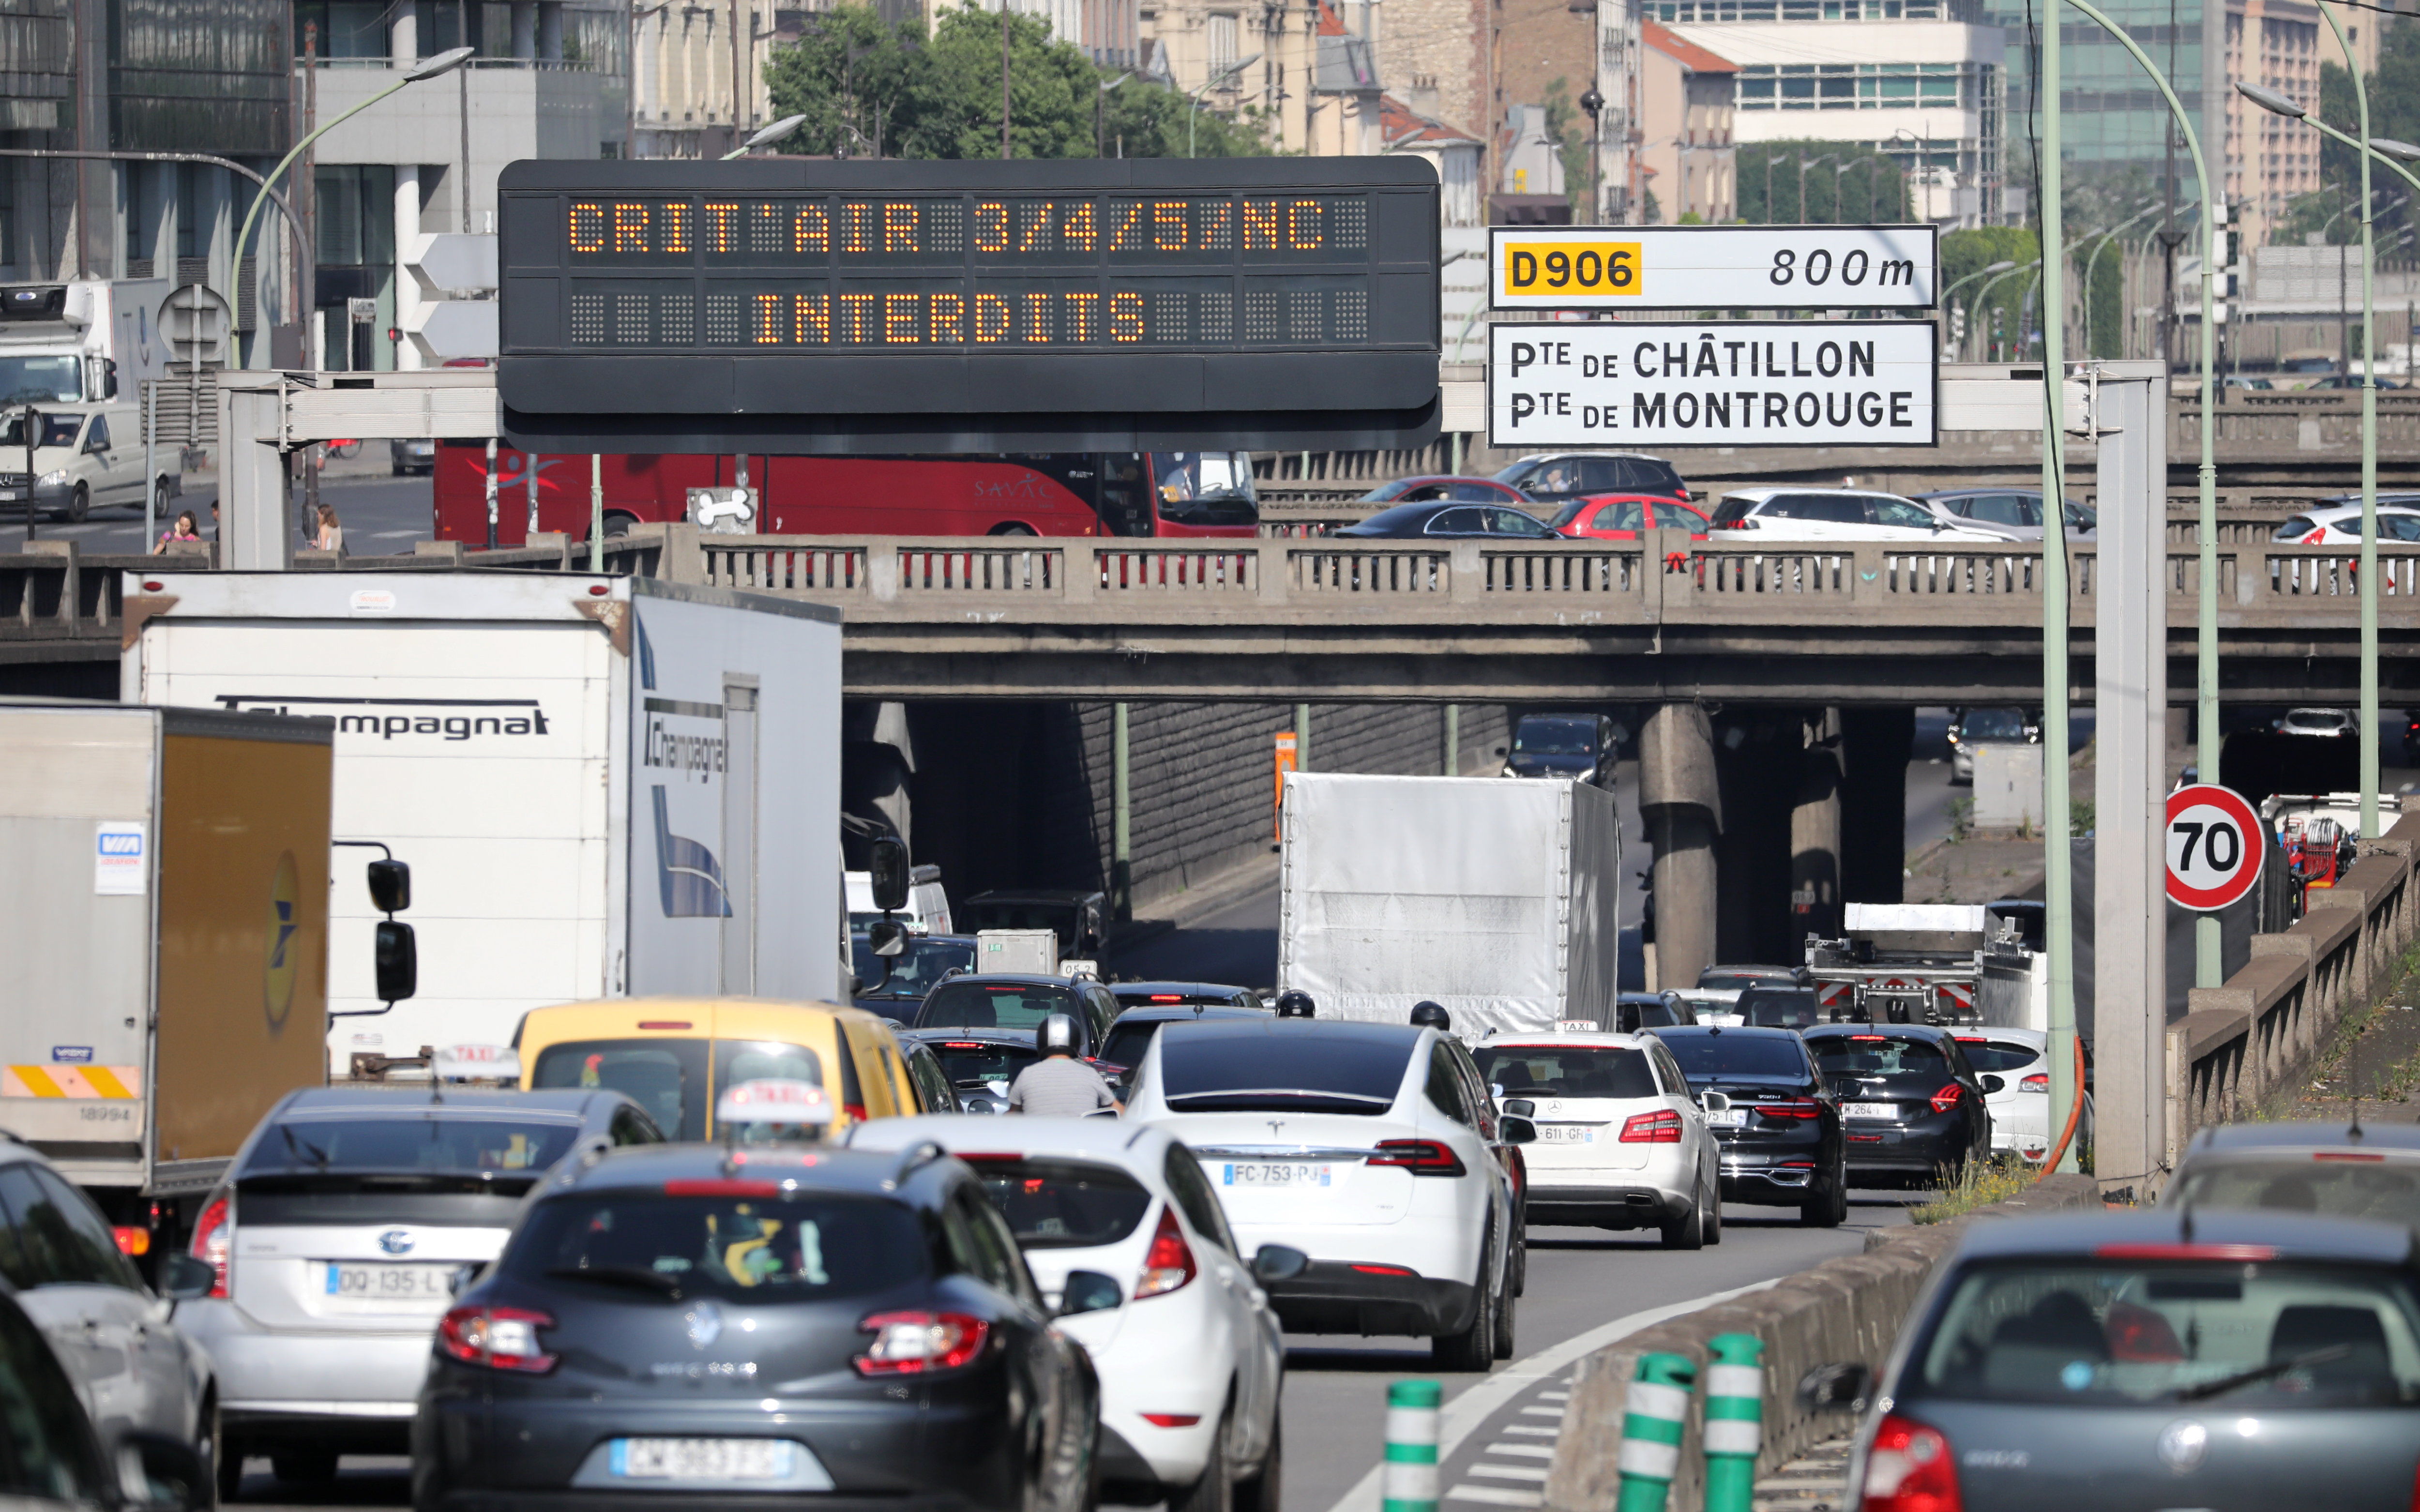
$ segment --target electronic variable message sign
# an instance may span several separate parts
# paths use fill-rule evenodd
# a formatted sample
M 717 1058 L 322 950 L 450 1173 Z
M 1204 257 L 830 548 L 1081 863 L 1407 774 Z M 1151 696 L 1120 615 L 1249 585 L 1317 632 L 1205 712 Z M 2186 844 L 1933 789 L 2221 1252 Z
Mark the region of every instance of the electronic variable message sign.
M 1401 446 L 1435 433 L 1438 352 L 1438 190 L 1421 159 L 1079 160 L 1058 162 L 830 162 L 790 158 L 732 162 L 518 162 L 501 179 L 501 391 L 514 444 L 566 450 L 974 451 L 1221 444 L 1235 446 Z

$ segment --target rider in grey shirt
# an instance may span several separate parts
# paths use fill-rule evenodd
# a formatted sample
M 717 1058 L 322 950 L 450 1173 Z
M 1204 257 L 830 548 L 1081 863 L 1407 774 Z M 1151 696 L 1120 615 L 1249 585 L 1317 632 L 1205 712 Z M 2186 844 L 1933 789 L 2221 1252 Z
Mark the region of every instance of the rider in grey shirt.
M 1054 1013 L 1046 1018 L 1037 1034 L 1043 1057 L 1021 1071 L 1012 1084 L 1008 1098 L 1010 1113 L 1042 1116 L 1085 1116 L 1106 1108 L 1123 1114 L 1123 1106 L 1107 1082 L 1094 1068 L 1074 1056 L 1076 1036 L 1074 1021 L 1068 1015 Z

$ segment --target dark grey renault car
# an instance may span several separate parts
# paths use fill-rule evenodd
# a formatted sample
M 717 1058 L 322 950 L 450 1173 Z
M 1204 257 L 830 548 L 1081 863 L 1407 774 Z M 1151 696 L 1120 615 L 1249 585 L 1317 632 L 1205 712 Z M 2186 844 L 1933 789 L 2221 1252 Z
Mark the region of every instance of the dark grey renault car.
M 1876 1512 L 1960 1506 L 1965 1512 L 2139 1512 L 2164 1507 L 2242 1512 L 2307 1507 L 2337 1512 L 2407 1512 L 2420 1461 L 2420 1300 L 2410 1228 L 2285 1213 L 2164 1209 L 2015 1219 L 1975 1224 L 1925 1295 L 1878 1382 L 1854 1364 L 1818 1369 L 1802 1389 L 1803 1399 L 1869 1402 L 1852 1464 L 1847 1504 Z
M 1009 1229 L 969 1168 L 929 1144 L 897 1154 L 818 1148 L 669 1146 L 628 1150 L 564 1167 L 534 1195 L 504 1254 L 442 1318 L 412 1434 L 414 1504 L 419 1512 L 634 1507 L 683 1512 L 747 1506 L 848 1512 L 1084 1512 L 1097 1489 L 1098 1380 L 1085 1352 L 1055 1329 Z M 1068 1312 L 1120 1295 L 1111 1278 L 1070 1275 Z

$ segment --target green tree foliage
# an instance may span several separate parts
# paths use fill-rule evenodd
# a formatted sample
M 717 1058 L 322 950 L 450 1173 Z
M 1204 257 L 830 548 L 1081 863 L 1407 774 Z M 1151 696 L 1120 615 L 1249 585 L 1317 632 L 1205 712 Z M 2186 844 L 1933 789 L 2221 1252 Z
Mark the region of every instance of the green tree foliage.
M 1096 124 L 1110 153 L 1138 157 L 1183 156 L 1187 153 L 1189 101 L 1175 91 L 1131 77 L 1103 98 L 1098 87 L 1117 77 L 1095 66 L 1072 45 L 1053 39 L 1042 18 L 960 9 L 946 11 L 929 39 L 917 20 L 887 26 L 870 7 L 847 3 L 809 16 L 810 25 L 798 44 L 776 51 L 765 77 L 774 113 L 808 117 L 781 149 L 802 154 L 923 159 L 985 159 L 1000 155 L 1002 26 L 1007 25 L 1011 149 L 1016 158 L 1094 157 Z M 1271 148 L 1258 118 L 1233 119 L 1205 108 L 1194 123 L 1200 157 L 1265 155 Z
M 1974 274 L 1973 279 L 1948 297 L 1949 304 L 1965 311 L 1967 342 L 1961 350 L 1990 355 L 1995 335 L 2003 354 L 2015 354 L 2021 332 L 2039 322 L 2027 321 L 2028 292 L 2034 289 L 2040 270 L 2024 266 L 2040 259 L 2038 233 L 2028 227 L 1989 226 L 1948 232 L 1940 239 L 1941 282 L 1945 291 Z M 1981 274 L 1981 269 L 2002 261 L 2017 264 L 2016 270 L 2000 274 Z
M 1904 221 L 1911 215 L 1906 178 L 1887 155 L 1836 142 L 1800 140 L 1740 145 L 1737 148 L 1738 215 L 1746 224 L 1858 224 Z
M 2355 23 L 2382 23 L 2378 70 L 2366 80 L 2371 136 L 2420 142 L 2420 23 L 2371 14 L 2360 17 Z M 2273 234 L 2273 241 L 2299 243 L 2343 206 L 2359 198 L 2360 163 L 2354 150 L 2330 139 L 2319 139 L 2321 174 L 2330 188 L 2298 199 L 2288 222 Z M 2411 204 L 2411 185 L 2393 170 L 2373 164 L 2371 175 L 2379 233 L 2420 224 L 2420 211 Z M 2350 72 L 2335 63 L 2322 63 L 2318 117 L 2349 134 L 2359 136 L 2357 104 Z M 2342 214 L 2326 233 L 2331 243 L 2358 242 L 2360 230 L 2356 210 Z M 2322 54 L 2335 52 L 2333 35 L 2321 28 Z
M 1587 202 L 1591 179 L 1586 118 L 1572 99 L 1568 79 L 1559 76 L 1548 83 L 1544 90 L 1547 135 L 1557 143 L 1569 201 L 1574 208 L 1575 222 L 1586 224 L 1594 218 Z M 1648 223 L 1658 224 L 1658 218 L 1651 212 Z

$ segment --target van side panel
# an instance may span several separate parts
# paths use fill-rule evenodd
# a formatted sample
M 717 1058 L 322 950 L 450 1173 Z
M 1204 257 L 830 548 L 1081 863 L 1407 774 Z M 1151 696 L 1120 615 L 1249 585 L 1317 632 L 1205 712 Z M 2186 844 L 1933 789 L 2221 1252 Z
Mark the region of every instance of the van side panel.
M 332 756 L 327 743 L 169 734 L 163 740 L 158 882 L 161 945 L 154 1158 L 165 1161 L 231 1157 L 267 1108 L 287 1091 L 325 1082 Z

